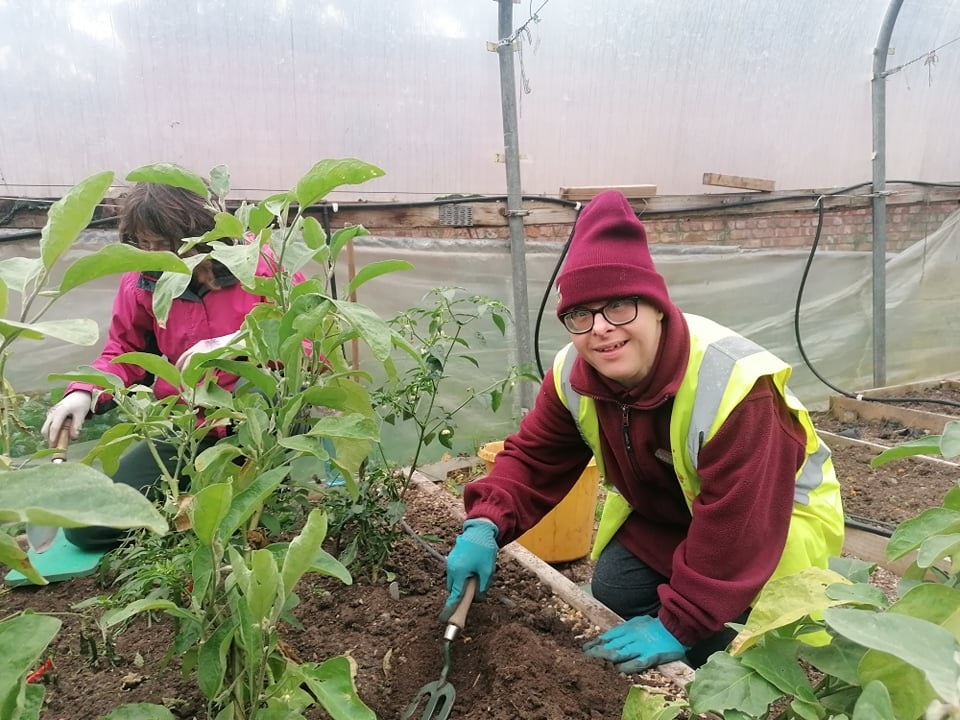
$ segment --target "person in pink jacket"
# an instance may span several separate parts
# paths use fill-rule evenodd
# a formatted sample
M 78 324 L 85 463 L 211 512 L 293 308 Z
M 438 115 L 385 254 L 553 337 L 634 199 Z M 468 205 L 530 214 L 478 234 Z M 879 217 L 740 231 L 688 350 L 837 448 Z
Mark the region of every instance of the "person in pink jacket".
M 153 294 L 158 277 L 146 272 L 123 273 L 115 298 L 107 339 L 99 356 L 91 363 L 94 368 L 119 376 L 127 386 L 148 381 L 146 370 L 137 365 L 111 362 L 115 358 L 127 352 L 151 352 L 180 365 L 192 351 L 211 349 L 216 342 L 225 341 L 238 330 L 252 308 L 267 298 L 249 293 L 225 266 L 210 257 L 195 268 L 189 287 L 172 304 L 165 327 L 160 325 L 153 311 Z M 144 250 L 178 252 L 184 238 L 198 237 L 215 227 L 214 213 L 203 198 L 189 190 L 161 184 L 138 183 L 125 198 L 119 221 L 120 240 Z M 83 383 L 69 383 L 61 400 L 49 409 L 41 432 L 49 445 L 56 441 L 66 420 L 71 422 L 70 437 L 75 440 L 86 418 L 114 407 L 111 398 L 97 387 Z M 134 487 L 149 496 L 155 493 L 161 474 L 145 443 L 133 447 L 122 459 L 113 480 Z M 118 545 L 124 532 L 105 527 L 67 528 L 64 533 L 73 544 L 86 549 L 108 549 Z M 179 389 L 157 377 L 152 386 L 157 399 L 179 394 Z M 161 459 L 172 470 L 178 453 L 172 445 L 160 444 Z M 239 378 L 223 372 L 216 377 L 220 387 L 233 392 Z M 255 274 L 266 277 L 273 273 L 269 263 L 262 259 Z M 207 437 L 210 446 L 223 436 L 222 428 Z M 186 254 L 210 251 L 200 244 Z

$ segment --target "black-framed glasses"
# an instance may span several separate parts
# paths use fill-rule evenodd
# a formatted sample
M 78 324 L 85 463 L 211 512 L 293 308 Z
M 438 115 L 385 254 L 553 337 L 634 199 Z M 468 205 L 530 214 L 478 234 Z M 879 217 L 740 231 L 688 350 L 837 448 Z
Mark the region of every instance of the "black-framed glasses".
M 638 298 L 634 297 L 614 299 L 596 310 L 582 307 L 576 307 L 560 316 L 567 331 L 573 334 L 582 334 L 592 331 L 596 314 L 602 314 L 605 320 L 612 325 L 618 326 L 627 324 L 635 320 L 638 314 Z

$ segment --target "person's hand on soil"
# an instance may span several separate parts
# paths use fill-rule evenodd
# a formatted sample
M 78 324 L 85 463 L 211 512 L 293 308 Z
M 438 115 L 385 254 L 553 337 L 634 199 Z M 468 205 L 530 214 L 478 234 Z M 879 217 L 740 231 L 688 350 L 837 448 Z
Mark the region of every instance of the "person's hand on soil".
M 613 662 L 621 672 L 628 674 L 638 672 L 654 666 L 682 659 L 687 650 L 663 625 L 659 619 L 649 616 L 638 616 L 616 626 L 583 646 L 584 652 L 588 655 Z
M 478 577 L 478 597 L 482 597 L 489 585 L 495 568 L 498 547 L 496 539 L 498 528 L 493 522 L 485 519 L 472 519 L 465 522 L 463 528 L 447 558 L 447 567 L 446 582 L 449 595 L 440 617 L 441 622 L 445 622 L 453 613 L 461 598 L 466 581 L 472 574 Z
M 92 402 L 92 393 L 81 390 L 76 390 L 65 396 L 47 411 L 46 419 L 41 429 L 41 433 L 48 445 L 53 448 L 58 438 L 64 423 L 68 418 L 71 422 L 70 437 L 75 441 L 79 436 L 80 430 L 86 417 L 91 410 Z

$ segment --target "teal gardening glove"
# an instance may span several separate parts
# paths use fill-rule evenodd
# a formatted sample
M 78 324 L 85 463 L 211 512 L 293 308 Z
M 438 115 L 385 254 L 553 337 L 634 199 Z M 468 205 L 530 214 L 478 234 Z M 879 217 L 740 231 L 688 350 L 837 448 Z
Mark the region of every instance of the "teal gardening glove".
M 481 519 L 472 519 L 465 522 L 463 528 L 447 558 L 446 584 L 450 594 L 440 616 L 441 622 L 446 622 L 455 609 L 463 593 L 464 585 L 470 576 L 475 575 L 478 579 L 478 595 L 482 596 L 489 586 L 495 567 L 498 548 L 496 539 L 498 528 L 492 521 Z
M 648 668 L 683 658 L 688 648 L 681 644 L 663 625 L 659 619 L 649 616 L 638 616 L 619 624 L 583 646 L 585 653 L 614 663 L 620 671 L 628 674 L 639 672 Z

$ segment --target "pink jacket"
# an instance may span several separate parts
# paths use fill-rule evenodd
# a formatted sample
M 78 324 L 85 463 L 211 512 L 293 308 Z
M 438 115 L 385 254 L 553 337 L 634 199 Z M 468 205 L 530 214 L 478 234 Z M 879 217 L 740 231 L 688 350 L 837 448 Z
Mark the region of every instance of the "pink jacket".
M 129 272 L 122 275 L 113 306 L 112 317 L 105 346 L 98 358 L 91 363 L 93 368 L 119 376 L 127 386 L 143 381 L 146 372 L 137 365 L 110 362 L 126 352 L 154 352 L 175 363 L 185 351 L 200 341 L 216 338 L 238 330 L 247 314 L 255 305 L 266 301 L 266 297 L 250 294 L 231 274 L 219 290 L 210 290 L 199 296 L 190 291 L 173 301 L 165 328 L 161 328 L 153 312 L 153 279 L 139 272 Z M 161 378 L 156 378 L 153 390 L 158 399 L 179 394 L 179 390 Z M 218 385 L 232 392 L 238 376 L 224 373 L 218 377 Z M 262 257 L 255 272 L 258 277 L 271 277 L 274 273 L 271 267 Z M 76 390 L 94 391 L 100 388 L 91 384 L 75 382 L 67 385 L 66 394 Z M 296 284 L 304 280 L 303 274 L 295 273 L 293 279 Z M 107 400 L 107 396 L 100 396 L 97 409 Z

